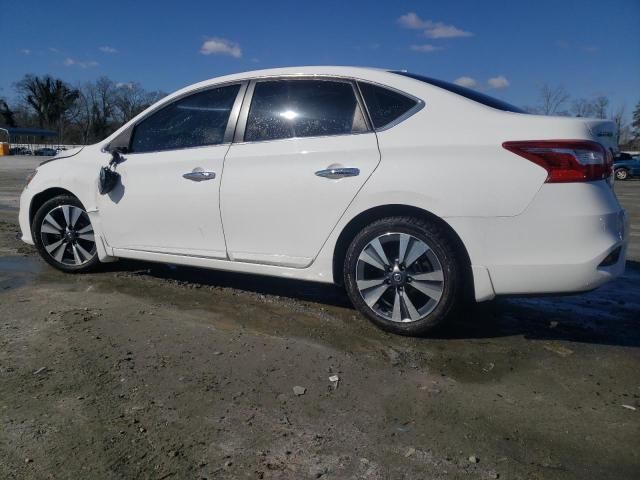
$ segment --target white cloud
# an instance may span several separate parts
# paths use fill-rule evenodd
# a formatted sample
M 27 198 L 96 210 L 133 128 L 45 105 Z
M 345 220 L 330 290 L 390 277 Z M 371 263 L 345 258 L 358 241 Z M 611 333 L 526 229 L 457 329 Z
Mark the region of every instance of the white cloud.
M 468 32 L 451 25 L 446 24 L 442 22 L 436 22 L 429 20 L 423 20 L 415 12 L 410 12 L 397 18 L 397 23 L 404 28 L 420 30 L 424 30 L 424 35 L 429 38 L 439 39 L 440 38 L 451 38 L 468 37 L 474 35 L 470 32 Z
M 228 55 L 239 59 L 242 55 L 241 46 L 237 43 L 223 38 L 210 38 L 203 43 L 200 49 L 200 53 L 204 55 Z
M 20 50 L 22 51 L 21 52 L 25 55 L 29 55 L 33 52 L 30 49 L 24 48 Z
M 454 83 L 460 86 L 470 88 L 475 88 L 478 84 L 476 80 L 470 77 L 466 76 L 462 76 L 453 81 L 455 82 Z
M 429 21 L 426 22 L 420 18 L 415 12 L 410 12 L 401 16 L 397 19 L 397 23 L 401 25 L 402 27 L 410 29 L 423 29 L 428 27 Z
M 134 87 L 134 83 L 132 82 L 117 82 L 116 84 L 116 88 L 124 88 L 130 90 L 132 90 Z
M 54 47 L 49 47 L 48 50 L 53 53 L 59 53 L 59 49 L 58 49 Z
M 510 86 L 510 83 L 505 76 L 500 75 L 495 77 L 490 78 L 487 82 L 488 84 L 491 88 L 500 89 L 505 88 Z
M 95 61 L 92 60 L 88 61 L 78 61 L 72 58 L 68 57 L 62 62 L 66 66 L 72 66 L 76 65 L 83 69 L 95 67 L 99 65 L 99 63 Z
M 98 48 L 101 52 L 106 53 L 112 54 L 113 53 L 117 53 L 117 49 L 114 48 L 109 46 L 102 46 Z
M 451 38 L 468 37 L 473 35 L 472 33 L 460 29 L 452 25 L 448 25 L 440 22 L 438 22 L 427 28 L 424 33 L 426 37 L 437 39 L 440 38 Z
M 430 44 L 424 44 L 420 45 L 411 45 L 410 48 L 413 51 L 423 53 L 431 53 L 442 49 L 442 47 L 438 47 Z

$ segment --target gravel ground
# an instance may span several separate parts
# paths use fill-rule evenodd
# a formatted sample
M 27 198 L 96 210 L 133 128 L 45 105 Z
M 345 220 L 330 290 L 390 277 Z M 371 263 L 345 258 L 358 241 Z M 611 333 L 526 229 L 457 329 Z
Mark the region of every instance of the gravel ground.
M 30 248 L 17 240 L 17 197 L 34 158 L 0 159 L 0 479 L 80 478 L 339 479 L 539 479 L 636 478 L 640 469 L 640 263 L 640 181 L 623 182 L 615 187 L 632 218 L 631 260 L 624 277 L 590 294 L 540 299 L 501 299 L 476 306 L 434 339 L 401 338 L 378 331 L 350 307 L 343 293 L 330 286 L 134 262 L 119 262 L 91 275 L 64 275 L 46 266 Z

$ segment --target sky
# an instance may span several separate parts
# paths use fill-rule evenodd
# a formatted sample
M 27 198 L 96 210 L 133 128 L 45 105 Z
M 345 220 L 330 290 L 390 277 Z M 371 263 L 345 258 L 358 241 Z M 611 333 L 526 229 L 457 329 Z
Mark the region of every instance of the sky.
M 148 89 L 169 92 L 201 80 L 229 73 L 280 66 L 307 65 L 355 65 L 407 70 L 469 86 L 522 107 L 536 105 L 542 84 L 564 87 L 574 98 L 607 95 L 613 109 L 625 104 L 628 115 L 640 99 L 640 0 L 540 0 L 358 1 L 354 0 L 288 1 L 265 0 L 259 1 L 124 1 L 62 0 L 58 1 L 0 0 L 0 97 L 15 99 L 14 83 L 27 74 L 49 74 L 75 85 L 105 75 L 120 83 L 136 81 Z

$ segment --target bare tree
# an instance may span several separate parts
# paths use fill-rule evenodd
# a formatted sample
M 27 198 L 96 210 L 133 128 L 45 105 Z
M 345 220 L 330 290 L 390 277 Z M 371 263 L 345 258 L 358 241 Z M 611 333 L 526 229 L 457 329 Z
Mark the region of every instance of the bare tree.
M 107 77 L 99 77 L 95 82 L 89 82 L 82 86 L 82 101 L 83 105 L 81 109 L 86 115 L 86 137 L 88 142 L 100 140 L 105 137 L 115 129 L 113 125 L 115 106 L 116 87 L 114 82 Z
M 599 96 L 594 99 L 592 104 L 593 106 L 593 111 L 592 113 L 593 117 L 603 119 L 607 118 L 607 112 L 609 103 L 609 99 L 605 96 Z
M 116 88 L 114 104 L 119 122 L 125 123 L 140 113 L 165 95 L 161 92 L 150 92 L 146 90 L 137 82 L 128 82 L 130 83 L 117 84 Z
M 585 98 L 580 98 L 573 101 L 571 107 L 570 111 L 574 116 L 579 117 L 589 117 L 593 116 L 593 103 Z
M 618 143 L 620 145 L 628 143 L 631 140 L 630 129 L 625 120 L 625 106 L 621 105 L 615 112 L 613 112 L 611 120 L 613 121 L 616 127 L 616 132 Z
M 553 115 L 563 113 L 561 109 L 568 100 L 569 100 L 570 96 L 566 90 L 561 86 L 552 87 L 545 83 L 540 90 L 541 105 L 539 109 L 539 112 L 544 115 Z

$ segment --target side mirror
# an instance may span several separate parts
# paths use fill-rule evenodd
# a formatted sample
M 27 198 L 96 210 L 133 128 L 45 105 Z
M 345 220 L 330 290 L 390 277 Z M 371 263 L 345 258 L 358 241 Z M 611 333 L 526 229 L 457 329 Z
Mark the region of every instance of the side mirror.
M 115 146 L 109 150 L 113 153 L 124 154 L 128 153 L 128 147 L 124 146 Z
M 111 162 L 110 160 L 110 165 L 114 166 L 119 164 L 126 160 L 122 157 L 120 148 L 117 148 L 111 151 L 112 157 Z M 124 153 L 126 152 L 121 152 Z

